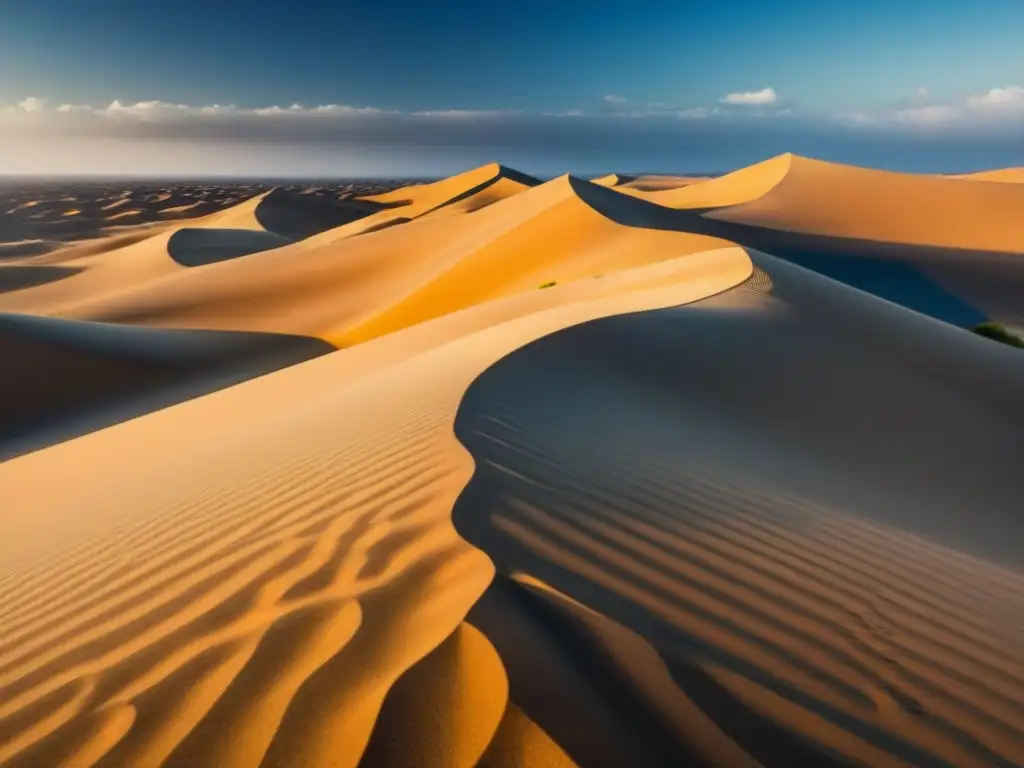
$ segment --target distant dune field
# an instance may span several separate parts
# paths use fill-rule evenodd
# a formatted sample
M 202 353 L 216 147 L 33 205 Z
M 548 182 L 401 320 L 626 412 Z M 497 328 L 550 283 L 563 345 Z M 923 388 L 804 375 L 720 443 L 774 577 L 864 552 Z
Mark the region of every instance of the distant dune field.
M 1024 187 L 988 178 L 899 175 L 785 155 L 716 179 L 660 176 L 537 179 L 495 163 L 432 183 L 347 194 L 325 187 L 263 189 L 209 206 L 170 186 L 132 195 L 70 193 L 61 210 L 102 211 L 104 222 L 150 217 L 140 199 L 175 213 L 168 219 L 0 253 L 0 500 L 0 766 L 481 766 L 485 768 L 597 766 L 1024 766 L 1024 528 L 1021 524 L 1024 352 L 965 330 L 983 319 L 1024 327 Z M 17 217 L 45 204 L 18 196 Z

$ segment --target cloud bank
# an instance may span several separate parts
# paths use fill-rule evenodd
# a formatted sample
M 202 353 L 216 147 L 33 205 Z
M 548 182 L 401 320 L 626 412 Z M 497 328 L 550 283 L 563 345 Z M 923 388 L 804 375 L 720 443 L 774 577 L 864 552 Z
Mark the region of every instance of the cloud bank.
M 841 161 L 914 170 L 959 170 L 1024 163 L 1024 87 L 1008 86 L 941 102 L 922 89 L 902 103 L 872 112 L 835 115 L 811 113 L 784 99 L 773 87 L 725 94 L 713 106 L 644 102 L 613 93 L 596 99 L 590 108 L 551 113 L 505 110 L 444 109 L 413 111 L 339 104 L 250 107 L 217 104 L 198 106 L 152 100 L 130 103 L 116 100 L 104 106 L 53 103 L 36 96 L 0 108 L 0 171 L 10 173 L 154 173 L 379 175 L 436 175 L 496 158 L 535 173 L 625 171 L 720 172 L 788 150 Z
M 985 92 L 947 100 L 934 100 L 926 89 L 919 89 L 912 103 L 873 112 L 858 112 L 843 116 L 849 122 L 879 128 L 907 126 L 927 129 L 933 132 L 964 133 L 1020 131 L 1024 128 L 1024 87 L 1018 86 L 992 88 Z

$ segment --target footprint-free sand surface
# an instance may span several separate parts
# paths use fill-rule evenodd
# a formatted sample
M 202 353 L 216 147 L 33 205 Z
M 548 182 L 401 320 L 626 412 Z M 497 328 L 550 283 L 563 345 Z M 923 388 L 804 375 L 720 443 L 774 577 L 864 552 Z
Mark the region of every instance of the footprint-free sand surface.
M 964 287 L 945 272 L 951 294 L 987 318 L 983 274 L 1012 283 L 1023 251 L 1017 185 L 962 178 L 908 177 L 785 156 L 714 180 L 534 178 L 495 164 L 430 184 L 340 198 L 317 188 L 267 191 L 151 232 L 111 234 L 0 262 L 0 356 L 9 375 L 0 394 L 0 766 L 935 766 L 1024 765 L 1024 529 L 1021 525 L 1024 354 L 917 308 L 911 282 L 903 300 L 800 260 L 805 237 L 866 272 L 910 248 L 914 270 L 929 261 L 961 265 Z M 841 190 L 851 206 L 836 212 L 824 204 Z M 882 192 L 903 205 L 871 207 Z M 925 208 L 943 213 L 924 229 Z

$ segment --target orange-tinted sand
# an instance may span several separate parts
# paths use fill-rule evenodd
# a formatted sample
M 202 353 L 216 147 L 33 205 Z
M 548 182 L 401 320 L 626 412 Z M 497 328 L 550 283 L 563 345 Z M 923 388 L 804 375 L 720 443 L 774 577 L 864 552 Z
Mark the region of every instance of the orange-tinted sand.
M 992 281 L 1012 284 L 1023 252 L 1021 186 L 877 172 L 784 156 L 714 180 L 659 177 L 538 180 L 494 164 L 434 183 L 340 201 L 317 188 L 263 193 L 215 211 L 0 262 L 0 358 L 11 375 L 1 384 L 0 500 L 0 765 L 21 766 L 715 766 L 1011 766 L 1024 764 L 1024 530 L 1021 526 L 1024 353 L 853 287 L 797 265 L 809 243 L 851 263 L 954 264 L 941 275 L 966 297 L 999 298 Z M 160 206 L 188 208 L 171 189 L 148 193 Z M 134 211 L 138 205 L 104 200 L 105 217 Z

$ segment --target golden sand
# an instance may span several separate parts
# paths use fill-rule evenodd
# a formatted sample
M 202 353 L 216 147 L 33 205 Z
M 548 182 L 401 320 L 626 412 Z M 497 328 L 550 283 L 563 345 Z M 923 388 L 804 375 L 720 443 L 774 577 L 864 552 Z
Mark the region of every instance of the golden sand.
M 533 179 L 498 165 L 334 207 L 310 195 L 268 193 L 216 212 L 0 266 L 0 358 L 19 373 L 0 388 L 25 440 L 0 472 L 0 766 L 548 766 L 721 765 L 1010 766 L 1024 763 L 1023 544 L 1016 516 L 1024 486 L 1018 467 L 1024 364 L 1022 353 L 728 240 L 754 228 L 829 242 L 866 237 L 890 245 L 969 247 L 1022 256 L 1016 186 L 866 171 L 785 156 L 715 180 Z M 850 203 L 838 212 L 821 203 L 841 193 Z M 923 208 L 940 212 L 926 231 Z

